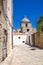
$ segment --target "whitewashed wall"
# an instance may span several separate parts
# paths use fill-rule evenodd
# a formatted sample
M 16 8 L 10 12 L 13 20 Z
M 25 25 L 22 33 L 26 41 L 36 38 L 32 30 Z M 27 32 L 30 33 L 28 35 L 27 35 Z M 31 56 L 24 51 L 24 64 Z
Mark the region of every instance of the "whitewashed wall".
M 31 34 L 27 35 L 23 34 L 25 35 L 13 35 L 13 45 L 19 45 L 27 43 L 29 46 L 29 35 L 30 37 L 30 45 L 32 45 L 32 38 Z M 24 43 L 22 42 L 25 41 Z M 20 36 L 20 40 L 19 38 Z
M 13 41 L 14 45 L 15 45 L 26 44 L 22 42 L 25 41 L 26 42 L 27 35 L 14 35 L 13 37 Z M 20 40 L 19 38 L 20 36 Z

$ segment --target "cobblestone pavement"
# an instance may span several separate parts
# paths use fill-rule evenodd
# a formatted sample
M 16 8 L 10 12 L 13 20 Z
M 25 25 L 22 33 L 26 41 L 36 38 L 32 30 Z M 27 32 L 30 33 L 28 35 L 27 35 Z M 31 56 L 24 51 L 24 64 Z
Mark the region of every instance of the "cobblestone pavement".
M 13 51 L 12 52 L 11 56 L 9 56 L 9 58 L 6 60 L 6 62 L 4 62 L 4 64 L 1 64 L 1 65 L 43 65 L 43 50 L 42 49 L 38 49 L 39 48 L 31 47 L 27 45 L 19 45 L 14 47 Z M 7 63 L 5 64 L 5 63 Z M 10 60 L 9 59 L 10 59 Z M 9 61 L 8 61 L 9 60 Z

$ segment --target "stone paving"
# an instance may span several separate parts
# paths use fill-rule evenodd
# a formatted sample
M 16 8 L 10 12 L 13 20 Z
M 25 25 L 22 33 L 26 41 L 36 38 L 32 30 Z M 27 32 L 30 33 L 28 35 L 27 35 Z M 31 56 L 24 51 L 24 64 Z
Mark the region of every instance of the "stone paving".
M 30 47 L 29 45 L 17 45 L 19 46 L 15 46 L 12 52 L 9 57 L 10 58 L 6 58 L 8 59 L 6 60 L 2 63 L 0 65 L 43 65 L 43 49 L 39 49 L 34 47 Z M 10 60 L 9 61 L 9 59 L 10 59 Z

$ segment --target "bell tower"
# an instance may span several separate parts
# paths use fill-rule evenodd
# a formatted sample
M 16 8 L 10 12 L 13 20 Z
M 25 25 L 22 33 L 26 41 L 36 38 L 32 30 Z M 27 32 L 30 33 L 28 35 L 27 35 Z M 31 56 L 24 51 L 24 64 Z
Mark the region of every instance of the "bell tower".
M 21 21 L 21 27 L 22 33 L 24 33 L 29 32 L 31 27 L 31 23 L 29 19 L 25 16 L 24 17 Z

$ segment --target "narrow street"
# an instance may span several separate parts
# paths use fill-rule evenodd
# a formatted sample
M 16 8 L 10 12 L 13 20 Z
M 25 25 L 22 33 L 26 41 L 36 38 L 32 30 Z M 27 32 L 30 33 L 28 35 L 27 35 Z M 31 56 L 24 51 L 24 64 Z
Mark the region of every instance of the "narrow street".
M 43 65 L 43 50 L 41 49 L 36 48 L 32 47 L 31 47 L 28 45 L 24 45 L 26 44 L 22 45 L 15 46 L 12 52 L 12 54 L 8 57 L 10 58 L 8 58 L 2 63 L 0 65 Z M 9 59 L 10 59 L 10 60 L 9 61 Z

